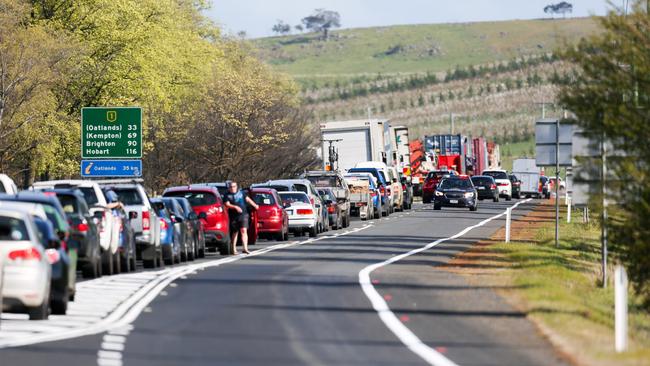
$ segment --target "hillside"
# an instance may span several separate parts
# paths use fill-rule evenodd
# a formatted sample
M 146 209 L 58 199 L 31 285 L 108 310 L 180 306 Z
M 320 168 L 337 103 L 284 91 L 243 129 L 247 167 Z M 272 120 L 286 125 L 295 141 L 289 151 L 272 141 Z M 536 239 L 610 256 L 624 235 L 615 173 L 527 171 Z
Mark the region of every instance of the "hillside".
M 260 57 L 279 70 L 286 72 L 300 80 L 322 77 L 352 77 L 365 74 L 381 74 L 440 72 L 459 66 L 476 65 L 508 60 L 527 55 L 552 52 L 565 42 L 573 42 L 597 31 L 597 22 L 590 18 L 573 18 L 564 20 L 517 20 L 513 21 L 396 26 L 335 31 L 328 42 L 318 41 L 316 34 L 308 34 L 263 38 L 252 41 L 260 51 Z

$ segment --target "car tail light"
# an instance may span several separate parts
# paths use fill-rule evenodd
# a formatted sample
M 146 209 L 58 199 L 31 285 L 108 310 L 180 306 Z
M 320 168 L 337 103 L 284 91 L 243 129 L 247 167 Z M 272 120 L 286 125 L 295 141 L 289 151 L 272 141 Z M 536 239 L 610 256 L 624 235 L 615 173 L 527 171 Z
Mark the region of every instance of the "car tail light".
M 377 192 L 376 191 L 372 191 L 370 194 L 372 198 L 373 197 L 377 196 Z
M 8 258 L 13 261 L 20 260 L 34 260 L 41 261 L 41 255 L 39 251 L 35 248 L 30 248 L 28 249 L 18 250 L 12 251 L 8 253 Z
M 313 197 L 310 197 L 310 201 L 313 206 L 315 202 Z
M 380 187 L 380 191 L 381 195 L 385 195 L 386 191 L 385 187 L 381 186 L 383 187 Z
M 497 188 L 498 187 L 494 184 L 493 184 L 489 187 L 493 190 Z
M 313 210 L 311 209 L 298 209 L 297 212 L 298 215 L 311 215 L 313 214 Z
M 333 206 L 328 206 L 327 210 L 329 214 L 330 213 L 334 213 L 335 211 L 335 207 Z
M 166 220 L 162 219 L 160 219 L 161 227 L 162 230 L 167 230 L 168 228 L 168 224 Z
M 143 211 L 142 214 L 142 226 L 143 230 L 149 230 L 150 228 L 150 213 L 147 211 Z
M 402 184 L 402 187 L 403 191 L 406 191 L 407 189 L 406 185 L 404 184 Z
M 506 183 L 498 183 L 498 186 L 508 186 L 508 184 Z
M 89 229 L 89 227 L 86 221 L 84 220 L 76 226 L 76 230 L 80 232 L 87 232 Z

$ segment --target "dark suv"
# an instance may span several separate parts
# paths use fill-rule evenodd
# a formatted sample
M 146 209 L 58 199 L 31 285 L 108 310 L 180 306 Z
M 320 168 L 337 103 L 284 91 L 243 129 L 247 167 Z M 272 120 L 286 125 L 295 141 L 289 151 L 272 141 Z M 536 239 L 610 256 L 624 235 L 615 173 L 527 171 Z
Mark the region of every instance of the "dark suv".
M 470 209 L 470 211 L 477 211 L 477 193 L 471 179 L 467 176 L 454 176 L 442 179 L 438 185 L 434 193 L 434 210 L 439 210 L 443 207 L 465 207 Z

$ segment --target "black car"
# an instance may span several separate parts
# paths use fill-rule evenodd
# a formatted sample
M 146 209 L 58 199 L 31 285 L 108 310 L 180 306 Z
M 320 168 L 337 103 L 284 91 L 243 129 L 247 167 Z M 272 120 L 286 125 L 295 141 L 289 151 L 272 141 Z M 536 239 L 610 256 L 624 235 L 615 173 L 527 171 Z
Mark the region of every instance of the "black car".
M 477 193 L 477 198 L 480 200 L 487 199 L 491 199 L 495 202 L 499 202 L 499 195 L 498 188 L 496 182 L 493 177 L 489 176 L 472 176 L 471 180 L 476 189 Z
M 401 174 L 400 175 L 400 180 L 402 185 L 403 195 L 403 208 L 409 211 L 412 207 L 414 193 L 414 189 L 411 181 L 412 180 Z
M 82 192 L 76 189 L 52 189 L 61 204 L 71 227 L 70 236 L 68 243 L 70 247 L 76 248 L 78 252 L 77 265 L 81 270 L 84 278 L 96 278 L 101 276 L 101 254 L 98 222 L 91 213 Z
M 518 199 L 522 198 L 521 197 L 520 190 L 521 192 L 521 182 L 517 177 L 516 175 L 512 174 L 508 176 L 510 181 L 511 181 L 512 191 L 512 197 Z
M 34 223 L 43 247 L 49 250 L 55 250 L 56 260 L 48 253 L 49 260 L 52 267 L 50 289 L 50 308 L 53 314 L 62 315 L 66 314 L 71 294 L 69 292 L 70 260 L 62 243 L 55 231 L 54 227 L 50 221 L 42 219 L 39 217 L 34 217 Z
M 192 224 L 186 219 L 182 208 L 178 202 L 173 198 L 167 197 L 162 199 L 162 201 L 171 214 L 174 222 L 174 226 L 179 230 L 180 234 L 182 247 L 181 250 L 181 261 L 192 261 L 198 257 L 198 246 L 195 240 Z
M 343 228 L 343 216 L 337 200 L 333 191 L 331 188 L 319 188 L 318 192 L 327 208 L 329 220 L 328 226 L 333 230 L 337 230 Z
M 182 209 L 185 220 L 190 223 L 195 242 L 197 243 L 198 258 L 205 258 L 205 238 L 203 230 L 203 225 L 197 214 L 194 211 L 190 203 L 186 198 L 182 197 L 171 197 L 178 202 Z
M 444 178 L 438 185 L 434 193 L 434 210 L 439 210 L 443 207 L 465 207 L 470 209 L 470 211 L 476 211 L 478 202 L 476 190 L 470 178 L 466 176 L 454 176 L 452 177 Z

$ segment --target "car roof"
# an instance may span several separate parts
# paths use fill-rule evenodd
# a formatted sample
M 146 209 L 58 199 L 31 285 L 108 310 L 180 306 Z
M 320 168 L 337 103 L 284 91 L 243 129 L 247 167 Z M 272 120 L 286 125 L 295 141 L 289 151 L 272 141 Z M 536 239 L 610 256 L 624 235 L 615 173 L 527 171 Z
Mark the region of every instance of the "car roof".
M 27 202 L 47 204 L 63 209 L 60 207 L 60 203 L 56 197 L 47 195 L 41 192 L 22 191 L 14 195 L 4 194 L 0 194 L 0 200 L 9 201 L 14 201 Z
M 382 162 L 371 161 L 367 162 L 361 162 L 356 164 L 354 168 L 371 168 L 384 169 L 389 167 L 384 163 Z
M 206 185 L 190 185 L 188 186 L 179 186 L 167 188 L 163 193 L 163 194 L 173 192 L 207 192 L 219 194 L 218 188 Z
M 483 175 L 476 175 L 471 177 L 472 178 L 480 178 L 495 179 L 491 176 Z
M 32 186 L 37 187 L 44 187 L 58 185 L 63 185 L 67 184 L 77 186 L 91 187 L 99 184 L 95 182 L 90 180 L 52 180 L 49 181 L 34 182 Z
M 47 216 L 44 209 L 40 203 L 29 202 L 19 201 L 0 201 L 0 208 L 7 210 L 12 210 L 17 212 L 21 212 L 33 216 L 37 216 L 43 219 L 47 220 Z
M 270 193 L 277 192 L 274 188 L 266 187 L 252 187 L 254 188 L 250 188 L 251 193 L 252 192 L 265 193 Z
M 485 172 L 500 172 L 507 173 L 507 171 L 502 169 L 488 169 L 483 171 L 483 174 L 485 174 Z
M 281 195 L 288 194 L 300 194 L 304 195 L 308 197 L 307 193 L 299 191 L 287 191 L 285 192 L 277 192 Z

